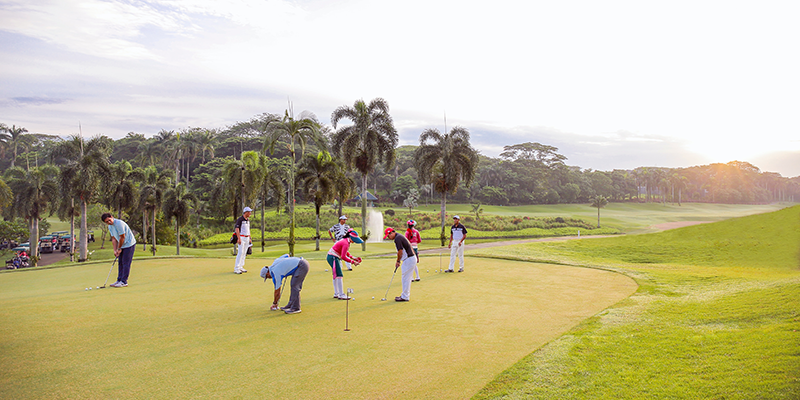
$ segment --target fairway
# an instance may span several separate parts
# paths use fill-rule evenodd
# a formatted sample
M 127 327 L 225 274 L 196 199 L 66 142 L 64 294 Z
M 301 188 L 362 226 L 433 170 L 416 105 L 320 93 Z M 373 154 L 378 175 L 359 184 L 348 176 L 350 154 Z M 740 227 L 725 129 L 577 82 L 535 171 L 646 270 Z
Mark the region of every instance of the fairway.
M 233 275 L 233 259 L 134 260 L 129 288 L 84 291 L 85 286 L 103 284 L 110 263 L 0 274 L 0 357 L 4 371 L 0 380 L 0 398 L 314 398 L 457 399 L 471 397 L 499 373 L 587 318 L 632 294 L 638 287 L 631 278 L 601 270 L 468 257 L 465 274 L 436 274 L 440 259 L 432 256 L 421 259 L 422 281 L 412 283 L 411 303 L 381 302 L 392 275 L 392 259 L 368 259 L 353 272 L 345 272 L 344 287 L 354 289 L 355 301 L 349 302 L 351 331 L 344 332 L 346 301 L 333 300 L 331 278 L 324 261 L 314 261 L 302 293 L 302 314 L 292 315 L 268 311 L 273 288 L 257 276 L 263 261 L 248 261 L 249 274 Z M 400 293 L 399 270 L 387 297 L 391 300 Z

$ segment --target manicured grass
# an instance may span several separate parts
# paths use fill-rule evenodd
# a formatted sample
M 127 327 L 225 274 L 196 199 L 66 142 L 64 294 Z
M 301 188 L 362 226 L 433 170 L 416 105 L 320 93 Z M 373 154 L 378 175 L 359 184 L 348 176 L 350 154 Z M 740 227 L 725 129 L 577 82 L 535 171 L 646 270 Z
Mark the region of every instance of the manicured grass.
M 344 287 L 354 289 L 356 300 L 349 303 L 349 332 L 344 332 L 346 302 L 333 300 L 330 274 L 323 260 L 314 260 L 302 292 L 302 314 L 292 315 L 268 311 L 273 287 L 257 276 L 262 262 L 248 261 L 249 274 L 233 275 L 233 259 L 135 259 L 128 288 L 85 291 L 85 286 L 102 284 L 111 263 L 84 263 L 68 268 L 21 270 L 0 274 L 0 366 L 0 398 L 16 399 L 95 398 L 200 398 L 309 399 L 326 398 L 457 399 L 470 397 L 494 376 L 526 354 L 637 290 L 632 279 L 606 271 L 500 260 L 469 260 L 464 274 L 435 274 L 439 257 L 423 256 L 421 265 L 422 281 L 413 283 L 410 303 L 380 302 L 391 279 L 393 260 L 370 258 L 353 272 L 345 272 Z M 390 300 L 400 292 L 399 271 L 389 291 Z
M 636 279 L 641 286 L 635 295 L 588 320 L 565 335 L 526 357 L 481 390 L 474 398 L 582 398 L 636 399 L 643 398 L 800 399 L 800 205 L 777 212 L 694 226 L 656 234 L 554 243 L 538 243 L 519 246 L 478 250 L 473 254 L 514 259 L 539 260 L 620 271 Z

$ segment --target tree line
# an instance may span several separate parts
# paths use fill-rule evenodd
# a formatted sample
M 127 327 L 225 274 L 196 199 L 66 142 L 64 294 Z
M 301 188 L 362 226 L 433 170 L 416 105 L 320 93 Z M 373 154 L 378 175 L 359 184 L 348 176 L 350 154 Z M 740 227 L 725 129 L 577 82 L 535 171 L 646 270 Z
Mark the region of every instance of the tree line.
M 174 240 L 179 255 L 183 228 L 191 220 L 190 229 L 225 230 L 228 218 L 237 218 L 246 204 L 261 210 L 262 228 L 265 208 L 290 214 L 289 252 L 294 254 L 295 203 L 313 204 L 317 217 L 317 248 L 319 244 L 320 210 L 325 204 L 337 203 L 340 215 L 344 203 L 360 196 L 362 215 L 366 215 L 368 189 L 382 202 L 414 209 L 421 202 L 439 202 L 442 234 L 444 237 L 446 201 L 499 205 L 598 203 L 598 196 L 610 201 L 752 203 L 791 201 L 800 198 L 800 176 L 791 179 L 761 171 L 752 164 L 738 161 L 685 168 L 642 167 L 631 170 L 595 171 L 565 164 L 568 159 L 552 146 L 534 142 L 507 145 L 498 158 L 481 155 L 470 144 L 469 130 L 459 126 L 443 133 L 432 127 L 420 133 L 418 146 L 400 146 L 387 101 L 379 98 L 338 107 L 331 115 L 331 126 L 322 125 L 312 112 L 295 115 L 291 105 L 281 114 L 264 113 L 224 128 L 189 128 L 156 132 L 151 138 L 133 131 L 117 141 L 100 134 L 85 139 L 80 133 L 64 137 L 29 133 L 25 128 L 0 123 L 0 166 L 4 171 L 0 184 L 0 203 L 5 221 L 23 219 L 30 232 L 31 249 L 38 242 L 39 222 L 51 215 L 70 221 L 73 234 L 76 217 L 83 233 L 92 225 L 86 218 L 92 205 L 99 205 L 125 218 L 154 253 L 156 245 Z M 80 240 L 78 260 L 87 259 L 86 240 Z

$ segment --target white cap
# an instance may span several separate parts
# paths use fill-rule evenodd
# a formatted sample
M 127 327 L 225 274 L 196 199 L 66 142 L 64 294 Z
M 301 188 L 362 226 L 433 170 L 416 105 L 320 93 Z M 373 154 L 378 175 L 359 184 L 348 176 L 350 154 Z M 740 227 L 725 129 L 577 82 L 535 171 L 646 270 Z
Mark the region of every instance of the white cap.
M 253 211 L 250 207 L 246 207 L 243 209 L 243 213 L 246 212 L 251 212 Z
M 345 215 L 341 215 L 339 218 L 339 220 L 345 219 L 346 221 L 347 217 Z
M 457 215 L 453 216 L 453 219 L 459 219 L 461 218 Z

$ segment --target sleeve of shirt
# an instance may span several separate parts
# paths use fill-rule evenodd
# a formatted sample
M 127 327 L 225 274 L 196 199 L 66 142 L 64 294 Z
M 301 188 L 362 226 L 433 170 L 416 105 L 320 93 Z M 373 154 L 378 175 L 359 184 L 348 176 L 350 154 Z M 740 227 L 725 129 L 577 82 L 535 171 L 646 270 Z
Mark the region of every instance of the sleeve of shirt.
M 234 231 L 238 228 L 241 229 L 241 226 L 243 219 L 242 217 L 238 218 L 237 218 L 236 222 L 235 220 Z
M 468 234 L 467 233 L 467 230 L 465 226 L 463 225 L 461 225 L 461 229 L 462 229 L 464 235 Z

